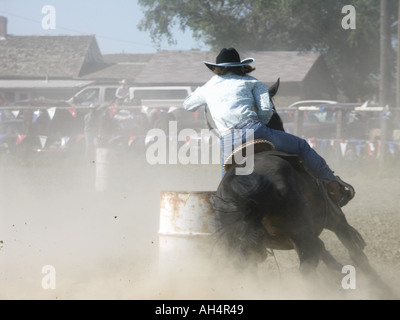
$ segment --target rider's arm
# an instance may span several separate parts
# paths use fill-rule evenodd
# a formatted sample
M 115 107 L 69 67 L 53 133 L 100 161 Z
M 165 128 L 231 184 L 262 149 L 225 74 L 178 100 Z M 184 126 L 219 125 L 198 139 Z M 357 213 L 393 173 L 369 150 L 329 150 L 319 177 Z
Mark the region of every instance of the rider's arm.
M 206 104 L 206 100 L 204 95 L 203 92 L 204 88 L 203 87 L 199 87 L 191 94 L 186 98 L 183 105 L 184 109 L 188 110 L 189 111 L 194 111 L 198 109 L 200 107 Z
M 268 124 L 274 112 L 273 109 L 273 105 L 271 102 L 268 88 L 267 87 L 263 82 L 259 81 L 255 86 L 253 90 L 254 100 L 255 98 L 257 108 L 257 112 L 260 119 L 264 124 Z

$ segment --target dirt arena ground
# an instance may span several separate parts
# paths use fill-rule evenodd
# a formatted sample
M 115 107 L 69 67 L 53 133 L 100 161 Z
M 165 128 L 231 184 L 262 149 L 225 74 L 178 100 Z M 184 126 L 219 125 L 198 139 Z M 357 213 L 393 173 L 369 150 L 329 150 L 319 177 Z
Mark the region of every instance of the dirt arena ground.
M 219 167 L 203 165 L 195 166 L 150 166 L 143 162 L 130 161 L 113 169 L 114 174 L 113 189 L 103 192 L 95 191 L 95 176 L 93 168 L 85 166 L 75 159 L 60 160 L 45 157 L 23 161 L 11 158 L 1 159 L 0 182 L 0 299 L 363 299 L 381 299 L 362 274 L 357 273 L 355 290 L 344 290 L 340 284 L 344 275 L 329 276 L 325 266 L 321 264 L 316 274 L 307 280 L 299 276 L 297 255 L 293 252 L 276 252 L 276 261 L 271 255 L 259 268 L 258 275 L 238 274 L 231 270 L 221 273 L 214 273 L 209 258 L 205 257 L 189 270 L 178 262 L 167 272 L 161 272 L 158 263 L 160 191 L 212 191 L 216 189 L 219 179 Z M 357 196 L 344 210 L 349 221 L 363 236 L 367 243 L 365 252 L 382 279 L 392 287 L 396 300 L 400 295 L 400 167 L 393 164 L 378 173 L 375 163 L 352 164 L 339 167 L 335 172 L 356 188 Z M 351 264 L 347 253 L 335 236 L 324 231 L 321 237 L 332 254 L 344 264 Z M 51 265 L 55 269 L 54 288 L 46 289 L 43 280 L 48 276 L 43 267 Z

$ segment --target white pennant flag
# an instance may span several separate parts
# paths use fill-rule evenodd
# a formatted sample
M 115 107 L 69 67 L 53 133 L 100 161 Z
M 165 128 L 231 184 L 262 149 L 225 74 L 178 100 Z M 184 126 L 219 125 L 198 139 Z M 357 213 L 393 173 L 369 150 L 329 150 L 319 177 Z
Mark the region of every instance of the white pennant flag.
M 42 148 L 44 148 L 46 144 L 47 138 L 47 136 L 39 136 L 40 141 Z
M 50 120 L 52 120 L 54 116 L 56 111 L 56 107 L 52 107 L 52 108 L 47 109 L 48 114 L 50 118 Z
M 40 111 L 39 109 L 34 112 L 33 113 L 33 122 L 35 123 L 38 118 L 39 117 L 41 112 Z
M 15 110 L 11 111 L 15 118 L 17 118 L 20 112 L 19 110 Z
M 347 146 L 347 141 L 345 142 L 341 142 L 340 145 L 342 155 L 344 158 L 346 150 Z
M 61 148 L 65 148 L 66 145 L 70 139 L 70 137 L 62 137 L 61 140 Z
M 368 142 L 368 144 L 372 153 L 373 152 L 375 151 L 375 147 L 373 143 L 374 142 Z

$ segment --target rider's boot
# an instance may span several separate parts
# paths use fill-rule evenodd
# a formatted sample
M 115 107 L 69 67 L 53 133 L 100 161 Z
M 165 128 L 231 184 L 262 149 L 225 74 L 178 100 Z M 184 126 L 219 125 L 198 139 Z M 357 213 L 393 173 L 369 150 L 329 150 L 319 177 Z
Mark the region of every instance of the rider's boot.
M 330 197 L 333 201 L 336 204 L 340 207 L 347 205 L 349 201 L 353 199 L 355 194 L 354 189 L 352 186 L 346 183 L 337 176 L 337 180 L 335 181 L 331 181 L 326 184 L 326 188 Z

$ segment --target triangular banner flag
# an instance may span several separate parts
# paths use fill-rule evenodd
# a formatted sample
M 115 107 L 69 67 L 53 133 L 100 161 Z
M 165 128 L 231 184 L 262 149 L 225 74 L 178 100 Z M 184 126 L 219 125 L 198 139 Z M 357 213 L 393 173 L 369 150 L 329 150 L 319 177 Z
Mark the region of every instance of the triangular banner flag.
M 12 110 L 11 113 L 15 116 L 13 117 L 17 118 L 20 112 L 19 110 Z
M 129 138 L 128 145 L 130 147 L 132 143 L 136 140 L 137 137 L 136 136 L 132 136 Z
M 39 117 L 41 113 L 41 112 L 39 109 L 33 112 L 33 119 L 32 119 L 34 123 L 36 122 Z
M 62 137 L 61 140 L 61 148 L 65 148 L 66 145 L 70 139 L 70 137 Z
M 368 104 L 369 104 L 369 100 L 368 100 L 359 108 L 367 108 Z
M 366 143 L 368 144 L 368 154 L 369 156 L 373 156 L 374 150 L 375 152 L 375 147 L 373 143 L 374 142 L 370 142 Z
M 368 142 L 368 144 L 370 148 L 371 152 L 375 151 L 375 147 L 373 142 Z
M 42 148 L 44 148 L 46 144 L 47 138 L 47 136 L 39 136 L 40 141 Z
M 48 114 L 50 118 L 50 120 L 52 120 L 54 116 L 56 111 L 56 107 L 52 107 L 52 108 L 47 109 Z
M 68 110 L 73 117 L 76 118 L 77 117 L 76 108 L 74 107 L 70 107 Z
M 311 138 L 307 140 L 307 141 L 311 148 L 315 148 L 316 146 L 316 140 L 315 138 Z
M 19 145 L 26 137 L 26 135 L 17 135 L 16 145 Z

